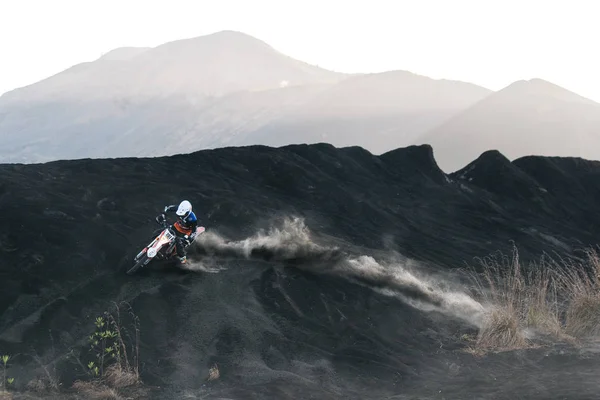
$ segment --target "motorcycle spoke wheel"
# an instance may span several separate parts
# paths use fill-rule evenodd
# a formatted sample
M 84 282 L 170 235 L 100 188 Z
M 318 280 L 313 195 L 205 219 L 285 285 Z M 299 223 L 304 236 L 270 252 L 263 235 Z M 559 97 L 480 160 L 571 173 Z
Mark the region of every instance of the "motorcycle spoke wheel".
M 147 259 L 148 258 L 146 254 L 144 254 L 134 266 L 127 271 L 127 274 L 130 275 L 136 272 L 139 268 L 143 266 Z

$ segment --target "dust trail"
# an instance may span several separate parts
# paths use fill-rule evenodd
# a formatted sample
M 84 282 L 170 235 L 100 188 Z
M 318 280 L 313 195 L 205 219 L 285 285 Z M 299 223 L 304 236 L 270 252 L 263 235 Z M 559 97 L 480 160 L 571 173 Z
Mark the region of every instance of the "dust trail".
M 448 282 L 438 282 L 425 274 L 418 274 L 418 266 L 410 269 L 407 261 L 385 263 L 365 255 L 353 256 L 344 252 L 337 247 L 320 245 L 312 240 L 308 229 L 301 218 L 285 219 L 281 227 L 273 227 L 267 231 L 260 231 L 253 236 L 239 241 L 229 241 L 216 233 L 207 231 L 196 242 L 195 250 L 205 260 L 224 259 L 258 259 L 267 261 L 282 262 L 313 273 L 339 276 L 377 291 L 382 294 L 396 297 L 416 308 L 426 311 L 437 311 L 460 318 L 475 325 L 480 326 L 484 310 L 482 305 L 466 294 L 459 291 L 453 291 L 440 286 L 447 286 Z M 218 272 L 219 268 L 216 263 L 211 264 L 201 263 L 194 263 L 188 268 L 211 272 Z
M 311 239 L 310 234 L 302 219 L 296 218 L 284 220 L 281 227 L 273 227 L 267 232 L 261 230 L 251 237 L 238 241 L 230 241 L 216 233 L 208 231 L 201 235 L 196 242 L 196 249 L 199 254 L 222 258 L 245 259 L 259 259 L 267 261 L 286 262 L 293 262 L 302 264 L 335 262 L 344 259 L 344 254 L 336 247 L 328 247 L 317 244 Z

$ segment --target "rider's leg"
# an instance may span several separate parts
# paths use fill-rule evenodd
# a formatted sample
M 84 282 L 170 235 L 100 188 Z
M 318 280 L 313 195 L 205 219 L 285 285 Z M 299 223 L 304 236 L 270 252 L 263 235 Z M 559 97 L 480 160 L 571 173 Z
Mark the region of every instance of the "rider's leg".
M 176 240 L 176 251 L 180 262 L 185 263 L 186 261 L 186 255 L 183 242 L 183 238 L 177 235 Z

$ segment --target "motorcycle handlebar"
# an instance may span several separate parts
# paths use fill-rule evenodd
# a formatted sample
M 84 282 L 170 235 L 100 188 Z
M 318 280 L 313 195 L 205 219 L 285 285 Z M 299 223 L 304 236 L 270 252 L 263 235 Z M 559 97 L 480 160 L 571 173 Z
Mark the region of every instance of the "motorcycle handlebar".
M 164 213 L 158 215 L 155 219 L 156 222 L 164 226 L 166 226 L 166 218 Z
M 167 223 L 167 221 L 166 217 L 164 213 L 162 213 L 155 218 L 156 222 L 162 226 L 165 229 L 169 228 L 170 231 L 172 231 L 170 224 Z

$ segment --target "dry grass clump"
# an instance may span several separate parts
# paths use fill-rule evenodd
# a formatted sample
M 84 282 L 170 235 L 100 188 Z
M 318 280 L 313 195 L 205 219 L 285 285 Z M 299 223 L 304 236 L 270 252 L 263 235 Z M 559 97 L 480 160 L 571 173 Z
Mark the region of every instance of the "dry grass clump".
M 106 371 L 104 377 L 106 382 L 110 387 L 117 388 L 123 388 L 132 386 L 137 385 L 140 381 L 139 374 L 135 372 L 121 368 L 117 365 L 111 365 Z
M 600 335 L 600 258 L 597 252 L 593 249 L 586 251 L 587 257 L 586 268 L 582 268 L 572 262 L 568 263 L 568 267 L 563 274 L 559 276 L 560 283 L 564 290 L 569 292 L 571 298 L 565 313 L 565 320 L 564 327 L 565 333 L 578 338 L 588 338 Z
M 38 378 L 34 379 L 33 379 L 27 383 L 26 388 L 30 391 L 40 393 L 40 392 L 44 392 L 47 390 L 47 386 L 45 382 Z
M 587 249 L 583 260 L 572 259 L 563 260 L 559 263 L 544 255 L 539 263 L 531 263 L 525 266 L 520 261 L 517 249 L 515 247 L 510 258 L 499 253 L 480 260 L 483 270 L 482 274 L 471 273 L 475 286 L 475 294 L 489 309 L 475 341 L 475 347 L 480 350 L 510 350 L 530 346 L 527 331 L 560 339 L 583 339 L 600 336 L 600 257 L 595 249 Z
M 501 350 L 521 348 L 526 346 L 527 342 L 520 327 L 519 321 L 513 310 L 508 309 L 498 308 L 488 314 L 484 325 L 477 336 L 476 343 L 477 347 L 481 349 L 488 349 L 492 348 Z
M 26 384 L 26 389 L 32 392 L 40 394 L 43 393 L 47 393 L 54 392 L 58 391 L 58 385 L 51 382 L 44 378 L 35 378 L 31 380 Z
M 208 381 L 212 381 L 220 378 L 220 372 L 218 368 L 218 365 L 214 364 L 209 370 L 209 375 L 207 379 Z
M 100 382 L 96 381 L 76 381 L 73 385 L 73 389 L 74 389 L 83 394 L 89 399 L 96 400 L 121 400 L 122 398 L 115 389 L 111 388 L 104 384 Z
M 562 336 L 561 329 L 560 314 L 558 302 L 558 289 L 552 274 L 552 270 L 547 269 L 543 261 L 541 266 L 534 267 L 525 281 L 525 295 L 521 305 L 524 315 L 523 315 L 525 326 L 536 329 L 557 337 Z

